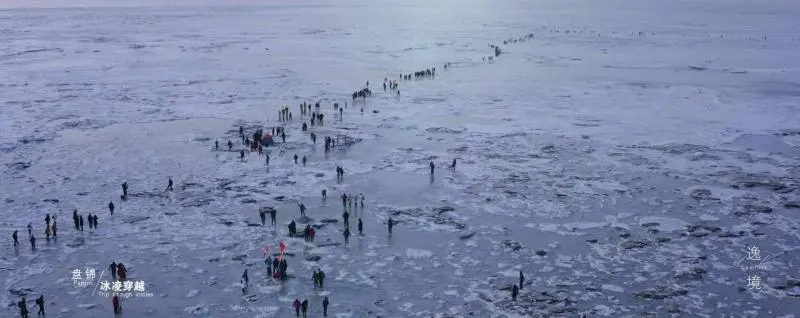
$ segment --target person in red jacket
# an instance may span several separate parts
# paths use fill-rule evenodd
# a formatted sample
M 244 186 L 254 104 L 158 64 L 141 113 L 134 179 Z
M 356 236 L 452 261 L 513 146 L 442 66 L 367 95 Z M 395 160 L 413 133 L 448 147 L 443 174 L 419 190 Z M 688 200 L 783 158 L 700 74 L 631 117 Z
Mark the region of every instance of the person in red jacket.
M 313 242 L 315 237 L 315 230 L 312 226 L 310 229 L 310 241 Z
M 118 263 L 117 266 L 117 276 L 118 276 L 120 281 L 125 281 L 127 277 L 127 270 L 123 264 L 122 263 Z
M 296 316 L 300 317 L 300 312 L 301 302 L 297 299 L 295 299 L 294 303 L 293 301 L 293 306 L 295 310 L 296 314 Z
M 118 294 L 115 294 L 113 298 L 112 297 L 112 302 L 114 310 L 114 313 L 119 313 L 121 310 L 120 299 Z

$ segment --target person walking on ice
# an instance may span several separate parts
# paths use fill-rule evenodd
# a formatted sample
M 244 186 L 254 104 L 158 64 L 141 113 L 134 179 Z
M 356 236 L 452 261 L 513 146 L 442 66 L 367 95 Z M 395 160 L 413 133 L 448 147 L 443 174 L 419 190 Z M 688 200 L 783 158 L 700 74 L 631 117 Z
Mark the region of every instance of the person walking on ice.
M 301 309 L 303 317 L 307 317 L 307 312 L 309 303 L 307 299 L 305 301 L 304 299 L 302 303 L 301 304 Z
M 249 280 L 247 270 L 246 268 L 242 276 L 242 282 L 241 280 L 242 286 L 242 292 L 245 293 L 247 288 L 249 284 Z
M 512 287 L 512 301 L 516 301 L 517 297 L 519 293 L 519 288 L 515 283 Z
M 17 304 L 20 310 L 20 317 L 24 318 L 28 318 L 28 313 L 27 302 L 25 297 L 22 297 L 20 301 Z
M 43 295 L 39 295 L 41 296 L 35 300 L 36 304 L 39 308 L 38 312 L 36 313 L 39 315 L 45 315 L 44 306 L 44 300 Z
M 343 233 L 345 244 L 348 244 L 349 242 L 349 238 L 351 233 L 350 232 L 348 228 L 345 228 L 344 232 Z
M 121 307 L 119 294 L 115 294 L 112 299 L 112 303 L 114 312 L 116 314 L 121 312 Z
M 296 316 L 299 317 L 300 315 L 301 301 L 300 303 L 299 299 L 295 299 L 293 303 L 293 307 L 295 310 Z

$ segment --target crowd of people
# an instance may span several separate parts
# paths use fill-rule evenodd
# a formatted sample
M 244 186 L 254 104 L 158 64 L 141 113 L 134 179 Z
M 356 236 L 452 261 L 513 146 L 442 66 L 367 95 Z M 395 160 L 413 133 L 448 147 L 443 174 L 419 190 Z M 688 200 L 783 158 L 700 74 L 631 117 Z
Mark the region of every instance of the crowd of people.
M 74 209 L 72 215 L 75 231 L 84 232 L 84 226 L 88 222 L 89 229 L 98 229 L 99 223 L 97 214 L 93 215 L 90 213 L 86 216 L 79 214 L 77 209 Z M 46 241 L 57 240 L 57 216 L 47 213 L 44 219 L 44 233 Z M 127 270 L 122 263 L 112 262 L 109 268 L 111 275 L 115 280 L 124 281 L 127 279 Z M 36 240 L 32 223 L 28 223 L 27 228 L 32 251 L 36 252 Z M 17 304 L 20 309 L 20 313 L 21 317 L 28 317 L 28 311 L 25 298 L 24 296 Z M 115 293 L 112 297 L 112 304 L 115 313 L 121 312 L 120 295 Z M 17 249 L 20 245 L 18 238 L 18 230 L 12 231 L 12 240 L 14 248 Z M 122 191 L 121 200 L 128 200 L 128 185 L 125 181 L 122 185 Z M 36 305 L 39 306 L 39 313 L 44 315 L 44 305 L 43 294 L 36 301 Z M 112 217 L 115 209 L 114 201 L 109 201 L 108 208 Z M 173 181 L 169 177 L 166 191 L 173 191 Z
M 345 244 L 349 244 L 349 239 L 352 234 L 350 230 L 350 212 L 355 211 L 360 207 L 362 212 L 366 204 L 366 198 L 363 193 L 355 194 L 342 193 L 341 198 L 343 210 L 341 218 L 343 226 L 341 233 Z M 288 265 L 284 257 L 278 256 L 273 258 L 269 255 L 265 255 L 265 262 L 267 266 L 267 277 L 279 280 L 286 280 Z M 258 135 L 263 134 L 263 129 L 257 129 L 251 142 L 243 126 L 239 126 L 239 134 L 243 144 L 253 152 L 257 150 L 259 155 L 267 156 L 267 164 L 269 164 L 269 152 L 260 151 L 262 145 L 258 142 L 264 138 Z M 297 220 L 293 219 L 287 224 L 288 234 L 290 238 L 302 236 L 305 242 L 314 244 L 317 228 L 311 224 L 307 224 L 302 230 L 302 234 L 298 234 Z M 321 114 L 318 101 L 313 112 L 310 103 L 300 103 L 301 116 L 311 115 L 311 126 L 319 125 Z M 271 226 L 277 226 L 276 220 L 277 210 L 273 207 L 262 207 L 258 211 L 262 226 L 266 226 L 267 213 L 269 214 Z M 315 270 L 311 277 L 315 288 L 323 288 L 324 274 L 321 270 Z M 307 300 L 302 301 L 297 300 L 292 304 L 297 314 L 305 314 L 308 309 L 309 305 Z M 303 202 L 297 202 L 300 219 L 307 217 L 307 208 Z M 335 169 L 337 182 L 344 181 L 344 168 L 338 165 Z M 243 292 L 247 292 L 249 281 L 246 268 L 241 281 Z M 390 216 L 386 222 L 388 234 L 391 234 L 396 223 Z M 282 120 L 292 120 L 287 107 L 281 107 Z M 325 150 L 330 152 L 330 145 L 334 144 L 333 137 L 325 136 Z M 363 221 L 360 216 L 357 220 L 358 235 L 363 235 L 364 227 Z M 270 130 L 285 135 L 285 127 L 274 127 Z M 425 71 L 420 71 L 419 76 L 433 76 L 434 72 L 433 68 L 429 73 Z M 295 154 L 291 157 L 295 165 L 299 163 L 300 154 Z M 304 121 L 301 125 L 301 131 L 308 132 L 309 125 Z M 435 172 L 435 164 L 431 161 L 429 165 L 431 177 Z M 321 192 L 322 200 L 327 200 L 327 189 L 323 188 Z M 324 311 L 327 315 L 327 306 L 330 300 L 326 297 L 323 303 Z M 305 167 L 308 157 L 303 154 L 302 161 Z M 312 141 L 312 147 L 315 143 L 315 134 L 311 131 Z M 453 159 L 451 168 L 455 169 L 457 159 Z M 342 110 L 338 103 L 334 103 L 334 109 Z M 386 78 L 388 85 L 396 87 L 395 82 L 390 82 Z M 217 151 L 219 142 L 215 141 L 215 148 Z M 409 74 L 408 77 L 417 76 L 417 74 Z M 253 147 L 251 143 L 258 145 Z M 282 142 L 287 142 L 283 138 Z M 228 141 L 229 146 L 232 141 Z
M 245 158 L 247 149 L 260 155 L 264 155 L 266 164 L 270 165 L 270 155 L 262 148 L 270 146 L 274 141 L 265 137 L 264 130 L 258 129 L 250 136 L 246 134 L 243 125 L 239 130 L 239 136 L 245 148 L 238 151 L 241 159 Z M 342 193 L 342 201 L 344 210 L 342 215 L 344 244 L 348 244 L 351 233 L 348 207 L 352 211 L 360 206 L 363 211 L 365 204 L 365 197 L 363 193 L 357 195 Z M 309 122 L 302 121 L 301 130 L 305 132 L 309 131 L 309 127 L 323 126 L 324 115 L 320 108 L 320 102 L 315 102 L 313 110 L 311 103 L 305 102 L 299 105 L 301 117 L 309 116 Z M 265 260 L 268 277 L 281 280 L 287 279 L 288 263 L 284 257 L 273 258 L 266 256 Z M 84 232 L 85 219 L 89 224 L 89 229 L 98 229 L 98 215 L 89 214 L 85 217 L 74 208 L 73 217 L 75 231 Z M 46 214 L 44 234 L 47 240 L 56 239 L 57 235 L 56 215 Z M 414 79 L 435 78 L 435 67 L 398 76 L 400 80 L 409 81 Z M 122 263 L 112 262 L 108 268 L 115 280 L 123 281 L 127 279 L 127 270 Z M 276 215 L 277 211 L 273 208 L 266 208 L 258 210 L 262 226 L 266 226 L 266 215 L 269 214 L 272 227 L 277 225 Z M 301 312 L 305 318 L 309 305 L 309 301 L 296 299 L 292 305 L 298 317 Z M 278 121 L 285 124 L 293 122 L 293 116 L 288 107 L 280 107 Z M 311 276 L 315 288 L 323 289 L 325 274 L 317 268 Z M 351 94 L 354 102 L 359 98 L 365 99 L 373 94 L 367 80 L 366 87 Z M 384 91 L 392 91 L 399 95 L 399 82 L 385 78 L 383 84 Z M 303 230 L 304 241 L 314 243 L 316 228 L 309 224 Z M 286 143 L 286 134 L 283 126 L 271 127 L 271 137 L 280 137 L 281 142 Z M 332 136 L 324 136 L 324 147 L 326 152 L 338 144 Z M 32 251 L 36 251 L 36 239 L 33 233 L 33 227 L 30 222 L 27 227 Z M 28 317 L 27 301 L 23 297 L 18 303 L 21 317 Z M 112 303 L 115 313 L 122 312 L 119 295 L 113 294 Z M 121 184 L 122 190 L 121 201 L 128 200 L 129 184 L 125 182 Z M 296 220 L 291 220 L 288 226 L 290 237 L 295 237 L 297 232 Z M 245 292 L 250 280 L 246 269 L 242 277 L 242 288 Z M 40 314 L 44 315 L 44 299 L 42 294 L 36 301 Z M 341 120 L 347 103 L 345 100 L 343 108 L 337 103 L 333 103 L 334 111 L 338 110 Z M 327 316 L 330 300 L 326 296 L 322 302 L 323 315 Z M 342 181 L 344 177 L 344 167 L 336 166 L 337 181 Z M 386 222 L 389 235 L 396 223 L 390 216 Z M 19 248 L 18 233 L 15 229 L 12 234 L 14 248 Z M 363 221 L 359 216 L 357 226 L 359 235 L 363 234 Z M 169 177 L 165 191 L 173 191 L 173 180 Z M 108 207 L 111 217 L 115 211 L 114 201 L 109 201 Z M 299 203 L 301 217 L 306 217 L 306 209 L 303 203 Z M 310 132 L 311 143 L 315 145 L 317 137 L 316 133 Z M 430 175 L 433 176 L 435 168 L 434 162 L 429 162 Z M 228 151 L 233 151 L 234 143 L 228 139 L 227 144 Z M 308 162 L 308 156 L 302 155 L 302 163 L 304 167 Z M 298 154 L 294 154 L 293 158 L 295 165 L 300 163 Z M 321 190 L 323 200 L 327 199 L 327 189 Z M 495 56 L 500 55 L 500 48 L 491 46 L 495 51 Z M 219 141 L 215 141 L 213 148 L 219 152 Z M 452 63 L 445 63 L 444 69 L 451 67 Z M 455 169 L 456 162 L 454 158 L 451 167 Z M 517 287 L 512 295 L 516 299 Z M 520 288 L 522 285 L 522 276 L 520 276 Z M 279 154 L 284 152 L 282 148 Z

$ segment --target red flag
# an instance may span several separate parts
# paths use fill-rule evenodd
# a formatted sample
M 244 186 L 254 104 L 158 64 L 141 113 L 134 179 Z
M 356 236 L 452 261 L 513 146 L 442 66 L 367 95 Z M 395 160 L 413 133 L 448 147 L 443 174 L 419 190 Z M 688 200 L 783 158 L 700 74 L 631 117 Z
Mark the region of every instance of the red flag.
M 280 252 L 283 253 L 285 252 L 286 247 L 284 243 L 284 242 L 281 241 L 279 245 L 280 249 Z

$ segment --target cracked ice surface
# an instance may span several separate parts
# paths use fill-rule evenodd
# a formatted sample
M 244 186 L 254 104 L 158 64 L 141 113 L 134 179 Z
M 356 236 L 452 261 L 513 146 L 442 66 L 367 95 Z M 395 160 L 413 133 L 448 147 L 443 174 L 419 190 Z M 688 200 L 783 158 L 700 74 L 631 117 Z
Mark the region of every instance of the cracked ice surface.
M 49 314 L 59 317 L 96 317 L 111 312 L 109 300 L 71 283 L 72 268 L 106 268 L 111 261 L 125 262 L 132 280 L 144 280 L 154 297 L 123 300 L 126 317 L 282 317 L 293 314 L 289 304 L 296 298 L 310 300 L 312 317 L 320 314 L 322 298 L 329 296 L 333 317 L 391 316 L 458 317 L 574 316 L 574 312 L 609 317 L 734 315 L 779 317 L 795 314 L 800 290 L 797 269 L 800 158 L 798 44 L 797 3 L 772 1 L 731 5 L 720 0 L 697 3 L 554 1 L 503 4 L 489 1 L 443 2 L 396 1 L 257 5 L 208 7 L 209 0 L 192 7 L 80 8 L 1 11 L 0 206 L 4 238 L 19 229 L 22 248 L 0 251 L 2 317 L 17 315 L 14 303 L 25 293 L 30 301 L 44 292 Z M 277 125 L 275 114 L 283 103 L 294 113 L 282 156 L 273 148 L 270 168 L 254 153 L 239 161 L 238 126 L 252 130 Z M 365 233 L 343 244 L 338 196 L 344 191 L 367 196 L 365 208 L 352 209 L 350 221 L 364 220 Z M 261 248 L 287 243 L 290 280 L 282 284 L 266 279 Z M 314 146 L 300 127 L 298 103 L 320 101 L 326 124 L 312 127 L 321 141 Z M 400 82 L 401 96 L 381 91 L 381 79 L 436 66 L 435 79 Z M 319 228 L 315 244 L 285 236 L 291 218 Z M 322 137 L 344 133 L 363 140 L 344 151 L 322 152 Z M 99 229 L 81 232 L 70 229 L 70 212 L 99 214 Z M 41 235 L 45 212 L 59 215 L 59 239 L 46 242 Z M 759 270 L 744 270 L 747 246 L 758 246 L 767 258 Z M 260 227 L 257 208 L 270 205 L 278 209 L 278 228 Z M 522 268 L 528 279 L 517 302 L 511 303 L 508 288 Z M 348 96 L 370 79 L 374 96 L 354 106 Z M 327 273 L 326 289 L 314 291 L 310 275 L 318 267 Z M 39 251 L 30 252 L 23 228 L 32 221 Z M 235 142 L 236 151 L 212 151 L 214 140 Z M 487 63 L 488 43 L 501 45 L 504 54 Z M 251 286 L 243 296 L 238 277 L 248 267 Z M 750 274 L 762 277 L 761 291 L 746 289 Z M 130 183 L 130 200 L 119 203 L 119 184 Z M 341 121 L 331 103 L 349 101 Z M 307 167 L 291 163 L 294 153 L 310 158 Z M 309 218 L 300 221 L 296 201 L 307 205 Z M 533 33 L 526 42 L 502 44 L 503 40 Z M 337 164 L 347 171 L 340 184 L 332 174 Z M 167 177 L 175 179 L 175 192 L 163 193 Z M 434 179 L 428 179 L 427 162 L 438 164 Z M 118 206 L 112 218 L 105 209 L 109 199 Z M 385 230 L 389 216 L 397 223 L 391 236 Z M 444 167 L 454 158 L 460 159 L 455 173 Z M 328 188 L 328 202 L 321 201 L 320 189 Z

